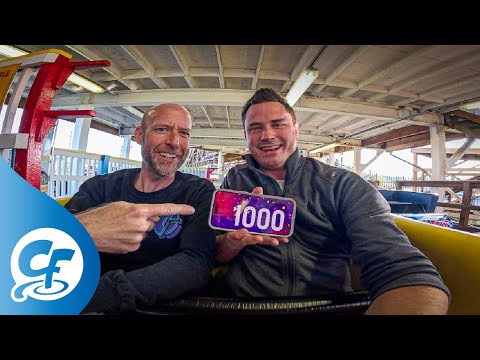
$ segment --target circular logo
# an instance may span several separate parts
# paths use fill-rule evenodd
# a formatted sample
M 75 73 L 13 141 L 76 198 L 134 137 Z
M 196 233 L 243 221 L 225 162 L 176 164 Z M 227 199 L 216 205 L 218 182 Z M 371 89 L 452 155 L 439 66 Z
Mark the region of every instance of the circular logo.
M 39 300 L 46 301 L 56 300 L 65 296 L 75 288 L 82 277 L 84 262 L 81 250 L 75 240 L 65 232 L 54 228 L 39 228 L 28 233 L 20 239 L 13 250 L 10 263 L 12 276 L 16 284 L 11 291 L 11 298 L 16 302 L 23 302 L 29 297 Z
M 164 216 L 160 218 L 160 219 L 156 224 L 154 229 L 156 233 L 160 239 L 170 239 L 174 237 L 181 231 L 182 227 L 182 218 L 178 214 L 176 215 Z

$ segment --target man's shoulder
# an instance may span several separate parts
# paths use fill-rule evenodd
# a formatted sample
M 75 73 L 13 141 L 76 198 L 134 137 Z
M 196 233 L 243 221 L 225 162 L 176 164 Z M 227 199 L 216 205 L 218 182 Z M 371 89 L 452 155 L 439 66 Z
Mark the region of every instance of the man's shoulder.
M 322 186 L 328 186 L 338 188 L 338 186 L 345 186 L 349 187 L 354 186 L 361 185 L 361 183 L 366 182 L 361 176 L 348 169 L 327 164 L 312 158 L 307 158 L 304 167 L 304 172 L 309 172 L 308 175 L 304 173 L 303 181 L 309 181 L 306 179 L 311 179 Z
M 124 179 L 124 178 L 137 172 L 141 169 L 133 168 L 131 169 L 124 169 L 115 171 L 110 173 L 102 174 L 95 175 L 95 176 L 86 180 L 86 181 L 93 182 L 113 182 Z
M 356 175 L 354 172 L 348 169 L 327 164 L 313 158 L 306 157 L 305 168 L 311 171 L 315 171 L 318 175 L 324 175 L 328 177 L 334 176 L 336 177 L 346 175 Z
M 177 174 L 176 179 L 183 182 L 187 184 L 188 187 L 193 186 L 203 186 L 209 188 L 211 188 L 210 187 L 214 189 L 215 187 L 211 181 L 207 179 L 193 174 L 185 173 L 178 171 Z
M 242 164 L 237 164 L 229 169 L 227 173 L 227 175 L 232 176 L 230 175 L 236 174 L 239 172 L 251 171 L 246 163 L 240 163 Z

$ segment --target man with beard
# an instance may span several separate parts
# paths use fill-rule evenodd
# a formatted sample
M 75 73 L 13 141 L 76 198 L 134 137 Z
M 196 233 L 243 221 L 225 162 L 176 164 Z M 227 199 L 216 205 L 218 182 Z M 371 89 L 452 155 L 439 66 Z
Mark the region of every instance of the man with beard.
M 215 232 L 208 225 L 208 216 L 211 197 L 215 189 L 212 183 L 206 179 L 176 171 L 188 157 L 192 123 L 191 114 L 183 107 L 176 104 L 163 104 L 147 110 L 140 125 L 135 131 L 135 139 L 142 147 L 142 168 L 126 169 L 90 178 L 82 184 L 78 191 L 65 206 L 82 223 L 93 239 L 99 252 L 101 264 L 101 275 L 96 291 L 83 313 L 115 313 L 135 311 L 139 306 L 153 306 L 159 302 L 195 292 L 205 286 L 209 282 L 215 254 Z
M 388 203 L 374 187 L 353 172 L 324 164 L 312 158 L 302 156 L 297 146 L 299 132 L 294 110 L 282 96 L 268 87 L 256 91 L 243 107 L 242 117 L 249 154 L 243 156 L 246 163 L 237 165 L 228 172 L 221 187 L 231 189 L 294 198 L 297 208 L 293 235 L 288 238 L 263 236 L 250 234 L 244 229 L 217 235 L 217 261 L 226 265 L 215 278 L 213 290 L 224 289 L 223 296 L 254 297 L 266 297 L 299 296 L 308 297 L 340 294 L 352 291 L 349 267 L 351 263 L 360 269 L 360 282 L 369 293 L 372 302 L 365 314 L 446 314 L 449 303 L 449 291 L 436 269 L 426 256 L 413 246 L 403 232 L 395 225 Z

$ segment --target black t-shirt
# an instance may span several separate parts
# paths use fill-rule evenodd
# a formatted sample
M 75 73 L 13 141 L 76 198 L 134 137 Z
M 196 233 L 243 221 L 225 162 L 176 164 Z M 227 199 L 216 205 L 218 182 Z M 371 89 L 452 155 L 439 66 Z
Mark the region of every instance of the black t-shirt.
M 176 172 L 174 181 L 168 187 L 155 192 L 145 193 L 137 190 L 134 186 L 134 181 L 140 169 L 125 169 L 108 174 L 96 176 L 85 181 L 77 192 L 65 206 L 73 214 L 114 201 L 124 201 L 134 203 L 172 203 L 187 204 L 195 207 L 195 213 L 187 216 L 179 215 L 163 216 L 144 240 L 138 250 L 127 254 L 109 254 L 100 252 L 101 269 L 102 279 L 92 302 L 103 304 L 111 301 L 113 294 L 121 290 L 123 299 L 131 309 L 133 298 L 147 304 L 152 303 L 159 299 L 169 299 L 205 285 L 211 273 L 215 256 L 215 231 L 208 226 L 208 217 L 214 186 L 209 180 L 194 175 Z

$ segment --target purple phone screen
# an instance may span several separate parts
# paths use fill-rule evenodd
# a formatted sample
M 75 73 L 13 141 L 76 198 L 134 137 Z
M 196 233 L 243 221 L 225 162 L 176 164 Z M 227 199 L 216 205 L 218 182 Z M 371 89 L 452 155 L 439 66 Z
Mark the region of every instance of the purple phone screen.
M 245 227 L 251 233 L 267 234 L 278 236 L 289 236 L 293 233 L 293 229 L 296 206 L 295 201 L 289 198 L 276 197 L 265 195 L 260 196 L 247 193 L 219 190 L 215 191 L 210 212 L 210 226 L 217 229 L 226 230 L 237 230 Z

